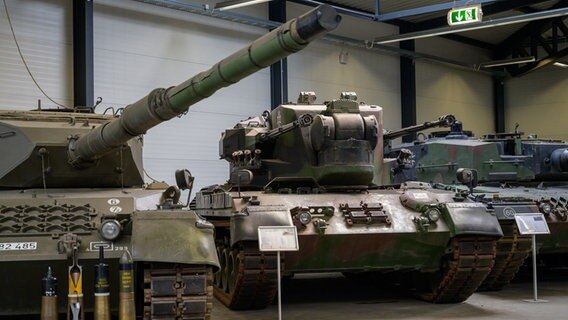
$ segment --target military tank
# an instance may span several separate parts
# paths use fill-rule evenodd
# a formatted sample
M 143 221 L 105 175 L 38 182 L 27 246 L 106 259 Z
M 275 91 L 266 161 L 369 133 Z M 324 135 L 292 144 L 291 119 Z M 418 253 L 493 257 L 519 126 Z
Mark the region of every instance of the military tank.
M 271 112 L 247 119 L 222 133 L 219 149 L 220 157 L 229 162 L 231 175 L 227 183 L 204 188 L 197 193 L 190 207 L 215 225 L 217 247 L 221 268 L 214 276 L 214 295 L 230 309 L 247 309 L 262 308 L 272 302 L 277 289 L 277 254 L 272 252 L 259 251 L 257 228 L 261 226 L 295 226 L 299 235 L 299 252 L 283 252 L 282 267 L 285 274 L 324 272 L 401 274 L 412 280 L 412 290 L 423 300 L 436 303 L 452 303 L 466 300 L 489 273 L 494 262 L 496 241 L 502 234 L 498 221 L 482 204 L 455 197 L 455 193 L 433 189 L 428 183 L 408 182 L 396 189 L 377 189 L 384 184 L 392 165 L 383 165 L 383 128 L 381 107 L 357 102 L 355 92 L 342 93 L 341 98 L 315 105 L 315 93 L 303 92 L 296 103 L 283 104 Z
M 144 185 L 142 161 L 142 135 L 152 127 L 186 112 L 190 106 L 229 85 L 307 46 L 310 42 L 338 26 L 340 18 L 330 6 L 320 6 L 272 31 L 203 72 L 174 87 L 153 90 L 145 97 L 124 109 L 120 117 L 76 112 L 72 110 L 44 111 L 0 111 L 0 149 L 4 154 L 0 163 L 0 274 L 1 315 L 39 314 L 41 281 L 49 267 L 60 281 L 59 311 L 64 312 L 67 301 L 64 289 L 68 266 L 73 265 L 73 296 L 80 296 L 80 271 L 76 262 L 83 266 L 84 305 L 73 305 L 73 313 L 93 308 L 93 269 L 102 246 L 112 274 L 118 275 L 118 260 L 129 249 L 136 266 L 138 289 L 138 316 L 147 319 L 210 319 L 212 304 L 212 272 L 219 266 L 214 239 L 214 226 L 196 213 L 179 204 L 180 192 L 178 187 L 155 183 Z M 175 174 L 180 187 L 191 187 L 190 173 L 183 170 Z M 110 279 L 113 301 L 117 300 L 118 276 Z
M 393 147 L 390 156 L 396 156 L 403 150 L 404 156 L 411 158 L 414 163 L 391 175 L 394 181 L 400 182 L 407 180 L 418 179 L 437 184 L 438 187 L 448 189 L 460 189 L 471 194 L 477 200 L 487 204 L 495 210 L 505 235 L 498 243 L 497 265 L 482 287 L 488 290 L 498 290 L 510 282 L 529 254 L 531 246 L 530 237 L 519 235 L 514 219 L 515 213 L 544 212 L 552 234 L 539 237 L 539 256 L 549 265 L 561 263 L 566 267 L 568 248 L 568 226 L 566 222 L 568 169 L 568 144 L 561 141 L 545 140 L 534 137 L 523 138 L 523 133 L 516 130 L 511 133 L 489 134 L 479 139 L 464 133 L 460 122 L 448 132 L 436 132 L 429 138 Z M 470 191 L 459 187 L 456 174 L 457 168 L 470 168 L 475 170 L 475 182 Z

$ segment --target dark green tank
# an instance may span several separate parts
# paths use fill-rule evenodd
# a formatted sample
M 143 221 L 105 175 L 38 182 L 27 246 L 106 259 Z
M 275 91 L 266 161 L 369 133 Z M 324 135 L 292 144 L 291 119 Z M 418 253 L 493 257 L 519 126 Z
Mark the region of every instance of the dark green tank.
M 477 187 L 472 189 L 474 197 L 479 201 L 485 203 L 496 212 L 505 235 L 498 244 L 498 258 L 494 270 L 485 282 L 483 288 L 488 289 L 500 289 L 512 279 L 530 252 L 530 237 L 519 235 L 514 219 L 515 213 L 540 212 L 545 215 L 551 231 L 550 235 L 539 236 L 539 257 L 550 266 L 568 266 L 568 225 L 566 221 L 568 190 L 568 144 L 562 141 L 546 140 L 533 137 L 523 138 L 522 132 L 491 134 L 476 139 L 471 133 L 467 134 L 462 131 L 460 122 L 450 132 L 437 132 L 428 138 L 394 147 L 390 155 L 397 156 L 403 149 L 405 154 L 411 153 L 413 165 L 392 174 L 393 181 L 400 182 L 407 180 L 418 179 L 436 184 L 441 188 L 454 189 L 460 185 L 455 172 L 460 168 L 475 169 Z M 464 187 L 458 187 L 462 192 L 468 189 Z
M 212 304 L 211 275 L 219 266 L 214 239 L 214 226 L 194 212 L 179 204 L 180 192 L 178 187 L 157 183 L 144 184 L 142 160 L 142 135 L 152 127 L 186 112 L 191 105 L 211 95 L 220 88 L 233 84 L 245 77 L 307 46 L 309 42 L 322 36 L 337 26 L 340 18 L 330 6 L 321 6 L 281 26 L 216 64 L 210 69 L 191 78 L 178 86 L 154 90 L 145 97 L 125 108 L 120 117 L 70 111 L 0 111 L 0 150 L 3 154 L 0 163 L 0 292 L 1 303 L 0 315 L 39 314 L 41 281 L 49 265 L 59 282 L 59 311 L 64 313 L 67 302 L 67 270 L 74 255 L 83 267 L 84 304 L 80 310 L 93 310 L 93 270 L 101 245 L 111 268 L 111 300 L 115 308 L 118 300 L 118 260 L 126 250 L 130 251 L 136 266 L 138 316 L 143 318 L 210 319 Z M 181 171 L 175 175 L 180 188 L 189 188 L 192 180 L 187 172 Z
M 299 239 L 299 252 L 283 252 L 282 268 L 286 274 L 338 271 L 347 274 L 388 274 L 390 278 L 413 280 L 406 283 L 422 300 L 438 303 L 454 303 L 466 300 L 490 271 L 494 261 L 496 240 L 502 236 L 501 229 L 495 216 L 487 211 L 485 205 L 463 198 L 454 199 L 455 193 L 434 189 L 427 183 L 409 182 L 397 188 L 380 189 L 390 181 L 389 172 L 395 159 L 383 159 L 383 120 L 381 107 L 358 102 L 355 92 L 343 92 L 340 98 L 320 104 L 315 104 L 315 94 L 303 91 L 297 103 L 282 104 L 270 113 L 250 118 L 223 132 L 220 141 L 220 157 L 229 163 L 231 175 L 228 183 L 207 187 L 198 192 L 191 208 L 215 224 L 217 249 L 221 266 L 214 279 L 214 294 L 221 302 L 233 309 L 262 308 L 272 302 L 277 286 L 276 253 L 259 251 L 257 228 L 261 226 L 296 226 Z

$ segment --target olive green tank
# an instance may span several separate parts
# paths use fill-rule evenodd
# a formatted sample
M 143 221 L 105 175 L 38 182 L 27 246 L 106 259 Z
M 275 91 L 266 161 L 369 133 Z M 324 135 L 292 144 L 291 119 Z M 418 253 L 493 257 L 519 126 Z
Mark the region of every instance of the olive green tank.
M 481 138 L 473 137 L 473 133 L 463 132 L 461 122 L 457 121 L 450 132 L 434 132 L 430 137 L 393 147 L 390 155 L 396 157 L 402 154 L 411 159 L 412 164 L 393 173 L 392 178 L 395 182 L 417 179 L 436 184 L 438 188 L 460 190 L 467 194 L 470 188 L 460 185 L 455 172 L 460 168 L 472 169 L 475 174 L 475 179 L 470 196 L 495 211 L 503 229 L 504 237 L 498 241 L 497 264 L 482 286 L 486 290 L 497 290 L 502 288 L 512 280 L 530 252 L 531 246 L 531 237 L 520 235 L 515 222 L 515 213 L 543 213 L 552 234 L 539 236 L 539 254 L 540 264 L 552 267 L 568 267 L 568 225 L 567 221 L 568 203 L 568 143 L 556 140 L 539 139 L 534 136 L 524 137 L 522 132 L 489 134 Z
M 216 242 L 221 268 L 214 276 L 214 295 L 231 309 L 247 309 L 262 308 L 272 302 L 277 288 L 277 253 L 259 251 L 258 228 L 262 226 L 296 226 L 300 250 L 283 252 L 282 268 L 286 274 L 322 272 L 342 272 L 347 275 L 388 275 L 389 279 L 398 279 L 421 299 L 435 303 L 454 303 L 464 301 L 476 290 L 493 266 L 497 240 L 503 235 L 496 217 L 482 204 L 473 202 L 454 193 L 435 189 L 427 183 L 411 182 L 391 187 L 390 172 L 397 160 L 383 158 L 383 111 L 381 107 L 358 102 L 355 92 L 345 92 L 337 99 L 320 104 L 315 103 L 315 93 L 303 92 L 296 103 L 283 104 L 271 112 L 244 120 L 221 134 L 220 157 L 229 162 L 231 175 L 228 183 L 207 187 L 198 192 L 190 207 L 215 225 Z
M 306 47 L 310 41 L 320 37 L 336 27 L 340 18 L 330 6 L 322 6 L 286 23 L 182 84 L 166 89 L 155 89 L 145 97 L 125 108 L 120 117 L 70 111 L 0 111 L 0 193 L 0 316 L 9 315 L 39 314 L 42 280 L 49 266 L 59 281 L 59 313 L 66 312 L 68 286 L 74 298 L 83 295 L 81 305 L 72 304 L 73 312 L 93 310 L 94 265 L 97 261 L 99 248 L 104 247 L 104 256 L 110 266 L 111 303 L 115 310 L 118 303 L 118 261 L 128 249 L 131 254 L 135 267 L 137 315 L 146 319 L 163 318 L 174 319 L 210 319 L 212 304 L 212 274 L 219 266 L 214 239 L 213 225 L 180 203 L 180 188 L 191 188 L 191 174 L 183 170 L 176 173 L 177 187 L 160 183 L 144 184 L 142 160 L 143 134 L 152 127 L 186 112 L 191 105 L 259 70 Z

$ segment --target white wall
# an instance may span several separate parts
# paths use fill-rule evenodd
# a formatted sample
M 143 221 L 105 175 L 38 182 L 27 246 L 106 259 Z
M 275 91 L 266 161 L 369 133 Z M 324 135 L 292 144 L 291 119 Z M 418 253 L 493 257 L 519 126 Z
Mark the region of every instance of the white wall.
M 95 96 L 103 96 L 103 106 L 122 106 L 136 101 L 150 92 L 153 88 L 174 86 L 194 75 L 206 70 L 223 58 L 247 45 L 266 32 L 266 30 L 131 1 L 97 0 L 94 7 L 95 53 Z M 269 70 L 265 69 L 232 86 L 220 90 L 215 94 L 191 107 L 187 115 L 172 120 L 150 130 L 145 137 L 145 168 L 149 175 L 158 180 L 173 182 L 174 169 L 187 168 L 196 176 L 196 187 L 225 182 L 228 176 L 228 163 L 218 157 L 218 142 L 221 132 L 241 120 L 270 108 Z M 253 15 L 268 11 L 263 6 L 254 7 Z
M 532 133 L 537 134 L 539 138 L 568 140 L 568 69 L 554 66 L 549 66 L 522 77 L 509 79 L 505 83 L 505 107 L 506 131 L 514 131 L 515 123 L 519 123 L 519 130 L 528 134 Z
M 495 131 L 494 126 L 492 78 L 485 74 L 472 71 L 462 70 L 432 62 L 416 60 L 416 89 L 417 123 L 433 120 L 440 116 L 447 114 L 454 114 L 458 120 L 462 121 L 464 125 L 464 130 L 471 130 L 478 136 Z M 473 64 L 490 59 L 484 50 L 439 38 L 429 38 L 425 40 L 416 40 L 416 52 L 431 54 L 456 60 L 468 62 Z
M 46 94 L 57 102 L 66 106 L 71 106 L 73 93 L 72 86 L 72 8 L 71 1 L 61 0 L 28 0 L 24 1 L 6 0 L 7 5 L 15 34 L 25 60 L 33 75 Z M 20 57 L 8 22 L 8 18 L 2 2 L 0 8 L 0 108 L 26 110 L 36 108 L 38 99 L 42 99 L 42 108 L 52 108 L 57 106 L 53 103 L 47 100 L 32 81 Z
M 318 98 L 318 103 L 339 98 L 341 91 L 355 91 L 358 95 L 358 101 L 363 101 L 367 103 L 382 106 L 384 110 L 384 117 L 383 121 L 386 129 L 393 129 L 400 128 L 401 121 L 400 106 L 400 84 L 398 56 L 380 53 L 362 48 L 353 47 L 327 41 L 320 40 L 313 43 L 301 53 L 288 58 L 288 88 L 289 100 L 295 102 L 300 91 L 314 91 Z M 357 19 L 347 16 L 343 16 L 343 20 L 335 34 L 360 39 L 371 40 L 380 35 L 397 32 L 397 28 L 389 25 Z M 288 3 L 288 18 L 292 18 L 306 11 L 309 7 Z M 339 64 L 339 54 L 343 50 L 349 53 L 347 64 Z

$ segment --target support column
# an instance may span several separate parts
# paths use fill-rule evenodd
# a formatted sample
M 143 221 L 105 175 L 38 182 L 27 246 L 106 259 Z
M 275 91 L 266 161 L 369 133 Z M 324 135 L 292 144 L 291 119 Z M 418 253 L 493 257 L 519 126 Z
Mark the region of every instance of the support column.
M 279 105 L 288 101 L 287 65 L 287 59 L 285 58 L 270 66 L 270 77 L 271 99 L 271 109 L 275 109 Z M 273 21 L 282 22 L 286 21 L 286 0 L 269 1 L 269 20 Z
M 505 132 L 505 96 L 504 79 L 497 77 L 493 77 L 493 103 L 495 122 L 495 132 L 498 133 Z
M 73 82 L 74 100 L 73 104 L 75 108 L 82 109 L 92 107 L 94 103 L 94 99 L 93 46 L 93 0 L 73 0 L 73 71 L 74 77 Z
M 401 99 L 401 120 L 402 127 L 408 127 L 416 124 L 416 88 L 415 67 L 414 60 L 410 58 L 400 55 L 400 77 Z M 415 44 L 414 40 L 400 41 L 400 48 L 406 50 L 415 52 Z M 402 138 L 403 142 L 411 142 L 415 140 L 416 134 L 410 134 Z M 401 26 L 400 29 L 400 33 L 410 32 L 409 28 Z

